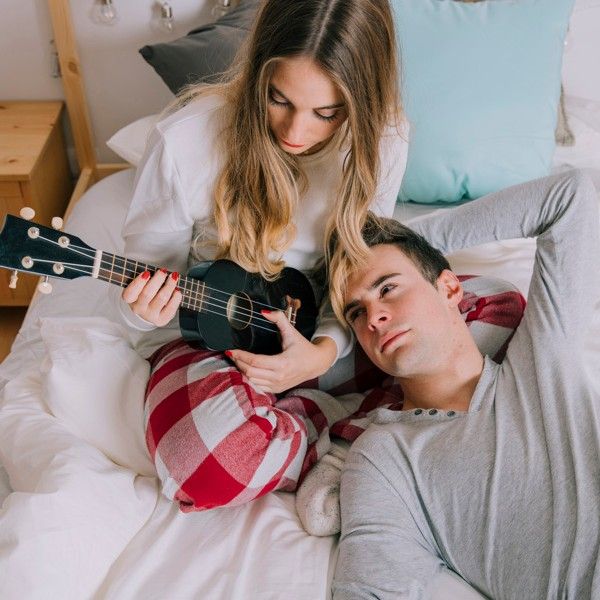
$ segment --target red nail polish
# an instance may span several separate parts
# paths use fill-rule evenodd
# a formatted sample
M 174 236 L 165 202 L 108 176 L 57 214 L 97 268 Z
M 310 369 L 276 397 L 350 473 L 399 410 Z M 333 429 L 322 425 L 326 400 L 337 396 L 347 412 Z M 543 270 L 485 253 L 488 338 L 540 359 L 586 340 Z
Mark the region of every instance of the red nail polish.
M 178 272 L 174 272 L 171 274 L 171 278 L 175 281 L 177 281 L 179 278 L 179 274 Z
M 158 269 L 164 274 L 167 274 L 167 269 L 163 268 Z
M 228 350 L 224 351 L 224 353 L 227 357 L 231 358 L 233 354 L 232 351 Z
M 260 311 L 262 313 L 260 314 L 266 315 L 271 314 L 272 311 L 270 310 L 264 309 Z
M 148 280 L 150 277 L 150 275 L 149 271 L 145 271 L 141 274 L 141 278 L 145 280 Z

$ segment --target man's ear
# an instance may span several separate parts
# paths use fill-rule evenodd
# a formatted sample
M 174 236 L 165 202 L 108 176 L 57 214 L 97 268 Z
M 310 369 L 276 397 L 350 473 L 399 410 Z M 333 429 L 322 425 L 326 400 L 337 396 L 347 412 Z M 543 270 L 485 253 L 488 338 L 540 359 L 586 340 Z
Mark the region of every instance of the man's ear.
M 448 269 L 444 269 L 438 277 L 437 282 L 437 288 L 449 302 L 453 306 L 459 307 L 458 306 L 463 297 L 463 290 L 462 285 L 454 272 Z

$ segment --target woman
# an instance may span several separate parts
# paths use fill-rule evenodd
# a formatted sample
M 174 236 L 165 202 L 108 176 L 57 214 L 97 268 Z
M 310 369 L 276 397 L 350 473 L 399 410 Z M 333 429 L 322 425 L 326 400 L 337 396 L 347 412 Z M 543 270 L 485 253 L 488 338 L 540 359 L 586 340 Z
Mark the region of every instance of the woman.
M 174 317 L 182 297 L 177 288 L 178 274 L 191 262 L 226 257 L 270 280 L 275 279 L 285 265 L 309 272 L 323 256 L 333 234 L 357 258 L 367 252 L 360 233 L 368 210 L 391 217 L 406 162 L 406 141 L 401 129 L 393 23 L 388 0 L 265 0 L 241 59 L 222 84 L 194 88 L 177 101 L 176 110 L 156 125 L 138 172 L 134 195 L 124 228 L 126 254 L 166 267 L 152 276 L 146 271 L 123 291 L 121 309 L 124 320 L 139 331 L 167 325 Z M 178 341 L 155 354 L 148 392 L 148 440 L 166 495 L 179 501 L 185 511 L 242 503 L 274 489 L 294 489 L 301 473 L 319 453 L 305 463 L 305 456 L 316 435 L 309 432 L 302 412 L 290 397 L 281 402 L 273 395 L 325 374 L 337 359 L 348 354 L 353 342 L 325 303 L 313 338 L 309 342 L 289 324 L 281 311 L 264 315 L 281 329 L 283 352 L 271 357 L 233 349 L 224 356 L 195 351 Z M 166 382 L 162 375 L 176 363 L 178 376 Z

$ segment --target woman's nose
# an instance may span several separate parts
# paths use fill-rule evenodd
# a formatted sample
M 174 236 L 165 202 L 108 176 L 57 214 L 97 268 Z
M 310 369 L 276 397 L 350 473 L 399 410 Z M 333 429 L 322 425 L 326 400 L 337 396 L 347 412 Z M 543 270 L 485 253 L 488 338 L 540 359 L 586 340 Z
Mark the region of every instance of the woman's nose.
M 295 113 L 290 116 L 286 124 L 284 134 L 286 141 L 292 144 L 301 144 L 305 141 L 303 140 L 305 128 L 304 118 L 300 113 Z

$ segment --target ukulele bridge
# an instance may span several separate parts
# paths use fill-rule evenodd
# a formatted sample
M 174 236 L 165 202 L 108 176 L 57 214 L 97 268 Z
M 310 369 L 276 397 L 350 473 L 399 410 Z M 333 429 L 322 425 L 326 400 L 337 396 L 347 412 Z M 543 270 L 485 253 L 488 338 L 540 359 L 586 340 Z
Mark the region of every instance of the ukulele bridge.
M 297 318 L 297 313 L 301 306 L 301 300 L 292 298 L 288 295 L 285 296 L 286 303 L 286 307 L 284 310 L 286 317 L 291 324 L 295 327 Z

